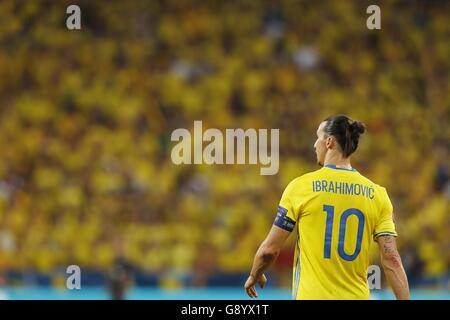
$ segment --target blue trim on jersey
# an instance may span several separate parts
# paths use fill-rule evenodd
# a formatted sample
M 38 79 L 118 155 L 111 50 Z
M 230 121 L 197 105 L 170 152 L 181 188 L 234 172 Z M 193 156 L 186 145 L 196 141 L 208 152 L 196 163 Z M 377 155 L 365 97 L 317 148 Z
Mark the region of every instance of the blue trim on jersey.
M 380 232 L 373 235 L 374 238 L 381 235 L 393 235 L 397 236 L 398 234 L 396 232 L 392 232 L 387 231 L 383 232 Z
M 300 282 L 300 249 L 299 245 L 300 237 L 298 233 L 298 228 L 297 231 L 298 238 L 296 242 L 297 254 L 296 266 L 295 270 L 294 279 L 294 287 L 292 299 L 295 300 L 298 294 L 298 290 Z
M 348 169 L 350 168 L 346 168 L 339 166 L 337 166 L 333 164 L 328 164 L 323 167 L 325 167 L 338 170 L 342 170 L 355 172 L 358 171 L 354 168 Z

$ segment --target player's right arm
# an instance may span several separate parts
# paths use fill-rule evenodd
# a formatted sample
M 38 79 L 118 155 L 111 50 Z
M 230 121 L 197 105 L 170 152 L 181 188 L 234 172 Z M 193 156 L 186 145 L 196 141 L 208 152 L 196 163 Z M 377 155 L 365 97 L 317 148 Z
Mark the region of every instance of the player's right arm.
M 410 296 L 408 281 L 405 271 L 402 264 L 401 258 L 396 246 L 396 241 L 394 236 L 386 235 L 378 236 L 377 240 L 379 247 L 381 255 L 381 262 L 387 279 L 395 295 L 398 300 L 408 300 Z

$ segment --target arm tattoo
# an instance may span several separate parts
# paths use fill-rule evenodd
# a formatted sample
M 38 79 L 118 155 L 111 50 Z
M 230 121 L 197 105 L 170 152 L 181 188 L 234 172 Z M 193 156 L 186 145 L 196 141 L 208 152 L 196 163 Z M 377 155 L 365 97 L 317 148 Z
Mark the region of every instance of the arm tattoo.
M 390 247 L 385 244 L 383 248 L 384 249 L 384 253 L 386 254 L 390 254 L 395 252 L 395 250 L 394 249 Z
M 392 236 L 385 236 L 384 239 L 383 249 L 385 254 L 389 254 L 396 253 L 396 249 L 394 244 L 394 240 Z

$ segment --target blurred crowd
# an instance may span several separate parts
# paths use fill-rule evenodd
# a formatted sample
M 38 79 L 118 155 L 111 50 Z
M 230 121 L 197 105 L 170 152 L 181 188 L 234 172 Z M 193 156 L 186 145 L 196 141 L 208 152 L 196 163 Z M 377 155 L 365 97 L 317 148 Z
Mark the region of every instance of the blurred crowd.
M 157 274 L 162 286 L 177 286 L 176 280 L 189 274 L 195 286 L 207 285 L 209 276 L 219 273 L 248 273 L 255 251 L 271 226 L 282 191 L 293 178 L 317 168 L 313 147 L 317 125 L 330 114 L 344 113 L 367 124 L 367 131 L 353 160 L 355 169 L 387 189 L 394 206 L 399 245 L 408 274 L 413 280 L 448 275 L 450 264 L 450 160 L 449 36 L 448 3 L 436 1 L 384 1 L 382 5 L 382 30 L 367 30 L 365 1 L 190 1 L 170 0 L 166 1 L 80 1 L 82 30 L 70 31 L 65 27 L 66 7 L 75 1 L 0 1 L 0 259 L 0 270 L 49 272 L 73 264 L 96 270 L 108 270 L 118 258 L 146 272 Z M 193 120 L 203 120 L 203 128 L 280 128 L 280 170 L 276 176 L 261 176 L 257 165 L 174 165 L 171 160 L 171 132 L 179 127 L 192 130 Z M 293 236 L 273 270 L 290 278 Z M 373 262 L 379 259 L 374 249 Z

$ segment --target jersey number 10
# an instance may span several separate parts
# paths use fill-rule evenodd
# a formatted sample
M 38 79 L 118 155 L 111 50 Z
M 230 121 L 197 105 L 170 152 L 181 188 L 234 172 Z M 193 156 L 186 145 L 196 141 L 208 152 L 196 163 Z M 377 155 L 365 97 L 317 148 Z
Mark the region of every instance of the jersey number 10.
M 363 235 L 364 227 L 365 216 L 359 209 L 353 208 L 349 208 L 343 212 L 340 219 L 339 228 L 338 253 L 341 258 L 347 261 L 354 261 L 359 254 L 361 250 L 361 244 Z M 358 227 L 357 236 L 356 247 L 352 255 L 348 254 L 344 251 L 345 236 L 348 216 L 355 215 L 358 219 Z M 332 234 L 334 215 L 334 206 L 328 205 L 323 205 L 323 210 L 327 213 L 326 225 L 324 247 L 324 258 L 328 260 L 331 256 L 331 252 Z

